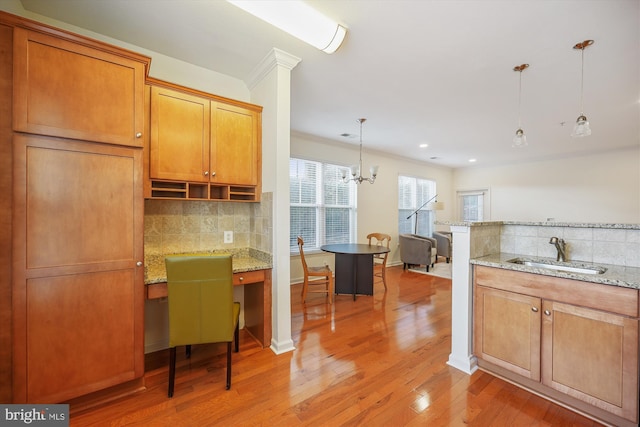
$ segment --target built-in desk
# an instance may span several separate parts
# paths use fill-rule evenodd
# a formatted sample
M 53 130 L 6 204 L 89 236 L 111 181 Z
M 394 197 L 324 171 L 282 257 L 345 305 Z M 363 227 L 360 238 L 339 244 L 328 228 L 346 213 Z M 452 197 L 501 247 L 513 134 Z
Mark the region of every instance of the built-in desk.
M 271 312 L 272 308 L 272 273 L 270 261 L 244 253 L 233 254 L 233 286 L 244 286 L 244 302 L 242 306 L 244 312 L 245 328 L 264 348 L 271 344 L 272 330 Z M 165 254 L 145 256 L 145 275 L 146 299 L 155 299 L 167 297 L 166 271 L 164 261 Z

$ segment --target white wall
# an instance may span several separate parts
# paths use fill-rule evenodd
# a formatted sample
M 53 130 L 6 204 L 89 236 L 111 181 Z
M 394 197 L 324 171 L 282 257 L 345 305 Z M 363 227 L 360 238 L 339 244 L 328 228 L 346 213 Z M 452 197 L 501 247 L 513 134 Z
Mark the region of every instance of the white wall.
M 358 185 L 357 214 L 357 242 L 365 242 L 367 234 L 374 232 L 383 232 L 391 235 L 391 253 L 388 260 L 389 264 L 399 263 L 398 236 L 398 178 L 399 174 L 437 181 L 435 182 L 439 201 L 444 202 L 446 209 L 436 212 L 437 220 L 453 220 L 452 181 L 452 169 L 427 163 L 367 150 L 363 147 L 363 168 L 368 172 L 369 166 L 376 164 L 380 166 L 377 179 L 374 184 L 364 183 Z M 359 144 L 347 144 L 292 132 L 291 139 L 291 156 L 319 161 L 329 162 L 347 167 L 358 162 L 359 156 Z M 310 265 L 320 265 L 326 263 L 334 269 L 334 255 L 325 252 L 309 254 L 305 251 Z M 299 283 L 303 277 L 301 264 L 297 255 L 291 259 L 291 283 Z
M 640 223 L 640 147 L 630 149 L 607 152 L 594 155 L 582 156 L 488 168 L 476 168 L 458 169 L 454 171 L 454 189 L 459 190 L 466 190 L 478 188 L 489 188 L 491 195 L 491 220 L 526 221 L 546 221 L 548 217 L 560 222 L 614 223 Z

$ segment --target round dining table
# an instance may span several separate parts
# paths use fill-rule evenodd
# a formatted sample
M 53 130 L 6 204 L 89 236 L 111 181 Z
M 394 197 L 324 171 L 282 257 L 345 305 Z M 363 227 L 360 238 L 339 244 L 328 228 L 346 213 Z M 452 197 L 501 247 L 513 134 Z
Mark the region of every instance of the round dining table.
M 343 243 L 339 244 L 329 244 L 319 247 L 323 251 L 335 254 L 335 294 L 352 294 L 355 301 L 357 294 L 364 295 L 373 295 L 373 255 L 386 253 L 390 250 L 385 247 L 375 245 L 352 243 Z

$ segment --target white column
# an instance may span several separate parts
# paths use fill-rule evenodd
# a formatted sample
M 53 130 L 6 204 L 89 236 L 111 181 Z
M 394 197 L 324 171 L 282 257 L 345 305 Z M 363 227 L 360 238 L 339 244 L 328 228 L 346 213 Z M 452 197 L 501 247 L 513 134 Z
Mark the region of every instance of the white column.
M 471 226 L 450 226 L 453 234 L 452 289 L 452 315 L 451 352 L 447 364 L 469 374 L 477 371 L 477 358 L 472 354 L 473 318 L 473 302 L 472 279 L 470 260 L 471 254 Z
M 262 192 L 273 192 L 272 228 L 273 232 L 272 258 L 273 262 L 272 291 L 272 335 L 271 348 L 277 355 L 295 349 L 291 336 L 290 269 L 289 240 L 290 229 L 289 192 L 290 124 L 290 71 L 299 63 L 300 59 L 280 50 L 274 48 L 258 65 L 248 80 L 247 84 L 251 92 L 251 102 L 263 106 L 262 121 Z

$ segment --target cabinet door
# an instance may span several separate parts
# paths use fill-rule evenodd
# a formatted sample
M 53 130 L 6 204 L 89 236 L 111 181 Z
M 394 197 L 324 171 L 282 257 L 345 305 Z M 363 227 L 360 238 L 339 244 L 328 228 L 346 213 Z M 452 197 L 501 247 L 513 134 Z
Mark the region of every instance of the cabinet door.
M 474 316 L 475 326 L 475 333 L 474 353 L 477 357 L 536 381 L 540 381 L 540 314 L 541 300 L 534 297 L 478 286 L 476 287 Z
M 143 143 L 142 136 L 144 121 L 144 64 L 115 54 L 74 43 L 48 35 L 16 28 L 14 34 L 14 129 L 18 131 L 92 141 L 142 147 Z
M 184 181 L 209 182 L 210 128 L 210 100 L 155 86 L 151 90 L 151 129 L 150 152 L 150 178 L 155 179 L 164 179 Z
M 259 114 L 247 109 L 220 103 L 212 102 L 211 118 L 212 128 L 211 182 L 227 184 L 250 185 L 257 185 L 259 179 L 258 175 L 261 170 L 261 157 L 259 135 L 260 121 Z
M 18 134 L 14 136 L 13 297 L 14 354 L 13 390 L 15 403 L 56 403 L 140 377 L 144 374 L 143 310 L 144 298 L 143 267 L 136 264 L 143 259 L 142 149 Z
M 542 356 L 542 382 L 546 385 L 597 407 L 637 423 L 638 399 L 638 320 L 618 315 L 551 301 L 544 301 Z

